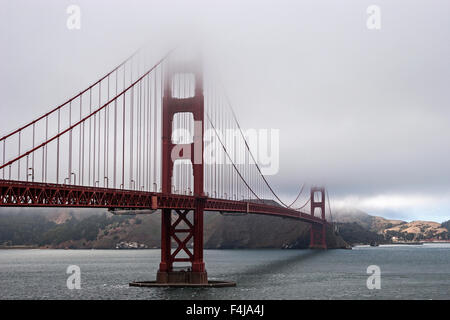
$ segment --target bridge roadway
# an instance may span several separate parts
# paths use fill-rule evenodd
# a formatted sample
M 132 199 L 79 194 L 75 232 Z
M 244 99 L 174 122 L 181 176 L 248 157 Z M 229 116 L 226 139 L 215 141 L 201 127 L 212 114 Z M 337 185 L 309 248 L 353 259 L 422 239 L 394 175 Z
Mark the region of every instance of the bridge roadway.
M 307 213 L 283 207 L 250 201 L 239 201 L 189 195 L 167 194 L 156 192 L 81 186 L 73 185 L 40 183 L 34 182 L 4 180 L 0 179 L 0 207 L 68 207 L 91 208 L 126 209 L 153 209 L 195 210 L 197 201 L 203 201 L 205 211 L 216 211 L 268 215 L 294 219 L 320 225 L 326 224 L 326 221 Z

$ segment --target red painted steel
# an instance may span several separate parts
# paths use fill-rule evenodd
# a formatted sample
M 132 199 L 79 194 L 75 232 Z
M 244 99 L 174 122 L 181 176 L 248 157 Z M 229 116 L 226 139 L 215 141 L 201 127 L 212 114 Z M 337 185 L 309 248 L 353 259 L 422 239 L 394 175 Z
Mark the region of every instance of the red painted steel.
M 315 217 L 315 210 L 320 208 L 320 215 L 322 221 L 326 221 L 325 218 L 325 189 L 321 187 L 312 187 L 311 190 L 310 200 L 311 208 L 311 215 Z M 310 248 L 316 249 L 326 249 L 326 223 L 321 224 L 323 225 L 311 224 L 310 235 Z
M 16 157 L 0 166 L 0 169 L 3 169 L 38 150 L 47 145 L 54 140 L 58 139 L 66 133 L 72 131 L 76 127 L 85 122 L 89 119 L 98 114 L 108 106 L 118 99 L 117 98 L 122 96 L 135 86 L 159 66 L 167 57 L 171 53 L 169 53 L 150 69 L 117 95 L 102 105 L 98 109 L 71 125 L 69 127 L 53 136 L 37 146 L 34 147 L 28 151 L 20 154 Z M 15 133 L 12 133 L 1 139 L 5 139 Z
M 33 125 L 59 110 L 87 92 L 101 82 L 106 79 L 124 65 L 134 57 L 140 50 L 137 50 L 125 60 L 117 66 L 111 71 L 92 84 L 88 87 L 81 91 L 77 94 L 63 103 L 41 116 L 21 127 L 0 138 L 0 142 L 12 136 Z
M 130 190 L 57 184 L 52 184 L 3 180 L 0 179 L 0 207 L 49 207 L 98 208 L 121 209 L 166 209 L 193 210 L 196 206 L 196 196 L 159 193 Z M 326 221 L 302 211 L 262 203 L 219 199 L 206 197 L 204 211 L 246 213 L 267 215 L 298 220 L 319 225 L 326 224 Z
M 190 68 L 186 69 L 186 63 L 182 66 L 170 65 L 166 69 L 164 81 L 164 93 L 162 113 L 162 192 L 171 195 L 174 164 L 176 160 L 188 159 L 191 163 L 193 171 L 195 206 L 191 212 L 193 216 L 191 222 L 186 218 L 190 210 L 181 211 L 177 210 L 178 218 L 173 223 L 172 216 L 172 208 L 164 209 L 162 213 L 161 228 L 161 260 L 156 282 L 164 283 L 180 281 L 180 275 L 174 272 L 173 267 L 174 262 L 191 262 L 189 282 L 194 283 L 207 283 L 207 276 L 203 259 L 203 218 L 205 203 L 203 184 L 203 161 L 204 103 L 202 77 L 202 73 L 199 62 L 189 64 Z M 192 144 L 177 145 L 172 143 L 173 122 L 175 114 L 184 112 L 191 113 L 194 120 L 194 138 Z M 181 72 L 194 74 L 195 80 L 194 97 L 177 98 L 173 97 L 172 88 L 173 80 L 176 74 Z M 187 227 L 185 239 L 181 241 L 178 236 L 176 227 L 182 220 Z M 193 239 L 193 250 L 186 248 L 187 243 Z M 188 258 L 177 258 L 178 254 L 184 252 Z M 177 246 L 172 254 L 171 250 L 173 239 Z

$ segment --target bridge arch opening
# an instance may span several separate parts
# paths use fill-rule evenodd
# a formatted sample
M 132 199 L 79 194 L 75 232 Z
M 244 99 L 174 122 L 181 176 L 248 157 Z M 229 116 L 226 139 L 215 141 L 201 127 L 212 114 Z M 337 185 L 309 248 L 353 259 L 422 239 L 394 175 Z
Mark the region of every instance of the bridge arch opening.
M 323 195 L 322 191 L 318 190 L 313 192 L 313 198 L 314 202 L 320 202 L 324 201 L 323 196 Z
M 321 217 L 322 215 L 322 209 L 319 207 L 315 207 L 311 213 L 314 217 Z
M 172 97 L 178 99 L 182 99 L 191 98 L 195 96 L 196 81 L 195 80 L 195 74 L 191 73 L 177 73 L 172 75 L 171 89 L 171 93 Z
M 193 195 L 194 181 L 194 177 L 193 173 L 192 164 L 190 160 L 186 159 L 175 160 L 172 181 L 172 193 L 176 194 L 189 195 Z
M 174 144 L 188 144 L 193 143 L 194 137 L 194 118 L 192 112 L 179 112 L 174 115 L 172 123 L 172 133 L 171 142 Z

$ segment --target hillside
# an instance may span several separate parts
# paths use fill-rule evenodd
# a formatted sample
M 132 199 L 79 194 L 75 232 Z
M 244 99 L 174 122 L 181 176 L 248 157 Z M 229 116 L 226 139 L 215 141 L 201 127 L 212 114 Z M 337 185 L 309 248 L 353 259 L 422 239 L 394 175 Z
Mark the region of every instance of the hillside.
M 75 210 L 57 209 L 47 210 L 1 209 L 0 214 L 0 246 L 28 246 L 50 248 L 98 248 L 135 247 L 158 248 L 160 244 L 160 212 L 133 216 L 116 216 L 101 210 Z M 216 212 L 206 212 L 204 226 L 204 248 L 305 248 L 309 246 L 309 225 L 301 222 L 282 218 L 258 215 L 227 216 Z M 327 239 L 330 248 L 346 247 L 346 243 L 352 244 L 387 243 L 409 241 L 444 240 L 449 238 L 449 222 L 441 224 L 430 221 L 417 221 L 407 222 L 399 220 L 391 220 L 376 216 L 372 216 L 362 211 L 353 209 L 335 210 L 333 216 L 339 231 L 337 236 L 332 230 L 328 230 Z
M 341 236 L 350 243 L 369 243 L 373 241 L 380 243 L 389 243 L 398 241 L 402 242 L 404 241 L 445 240 L 449 239 L 449 226 L 448 222 L 442 224 L 430 221 L 416 221 L 408 222 L 400 220 L 391 220 L 376 216 L 372 216 L 362 211 L 354 209 L 337 210 L 334 214 L 335 219 L 338 223 Z
M 126 247 L 130 244 L 139 244 L 147 248 L 157 248 L 160 244 L 160 213 L 131 216 L 117 216 L 101 211 L 83 212 L 83 210 L 54 210 L 48 213 L 43 210 L 6 212 L 3 209 L 0 213 L 0 245 L 7 246 L 29 245 L 47 248 L 114 248 L 118 245 Z M 216 212 L 206 212 L 204 226 L 204 248 L 306 248 L 309 244 L 309 225 L 303 222 L 267 216 L 255 215 L 230 216 L 222 215 Z M 330 248 L 345 247 L 346 243 L 330 229 L 326 237 Z
M 399 239 L 417 241 L 423 240 L 440 239 L 448 239 L 449 231 L 440 224 L 436 222 L 426 221 L 413 221 L 411 222 L 402 224 L 383 230 L 384 234 L 389 237 L 394 239 Z
M 382 217 L 370 215 L 360 210 L 356 209 L 342 209 L 334 212 L 334 217 L 336 222 L 343 223 L 358 223 L 362 227 L 376 233 L 380 233 L 380 231 L 386 229 L 399 225 L 406 223 L 405 221 L 399 220 L 392 220 L 386 219 Z

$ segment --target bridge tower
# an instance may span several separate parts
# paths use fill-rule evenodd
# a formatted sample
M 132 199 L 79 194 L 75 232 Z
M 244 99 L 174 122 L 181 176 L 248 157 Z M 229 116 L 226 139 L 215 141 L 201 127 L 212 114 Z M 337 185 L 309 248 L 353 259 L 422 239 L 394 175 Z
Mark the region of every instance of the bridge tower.
M 326 249 L 326 234 L 325 201 L 325 189 L 322 187 L 312 187 L 310 197 L 311 215 L 315 216 L 316 210 L 320 208 L 320 217 L 324 222 L 321 224 L 311 223 L 310 236 L 310 249 Z
M 156 282 L 162 284 L 180 283 L 191 284 L 207 284 L 208 280 L 203 257 L 203 221 L 204 207 L 206 198 L 203 187 L 203 146 L 204 124 L 204 101 L 201 63 L 200 59 L 187 63 L 178 63 L 170 61 L 165 69 L 164 82 L 164 93 L 162 111 L 162 194 L 172 194 L 174 164 L 176 160 L 186 159 L 190 161 L 192 166 L 195 202 L 192 210 L 180 210 L 176 208 L 162 209 L 161 234 L 161 259 Z M 183 144 L 174 144 L 172 141 L 173 121 L 176 113 L 192 113 L 194 121 L 193 143 Z M 174 97 L 173 93 L 174 77 L 182 74 L 193 75 L 195 84 L 194 95 L 190 97 Z M 177 262 L 186 262 L 191 265 L 186 269 L 176 271 L 173 264 Z M 188 248 L 188 243 L 193 240 L 193 248 Z M 177 245 L 172 251 L 172 241 Z M 183 253 L 184 257 L 180 257 Z

